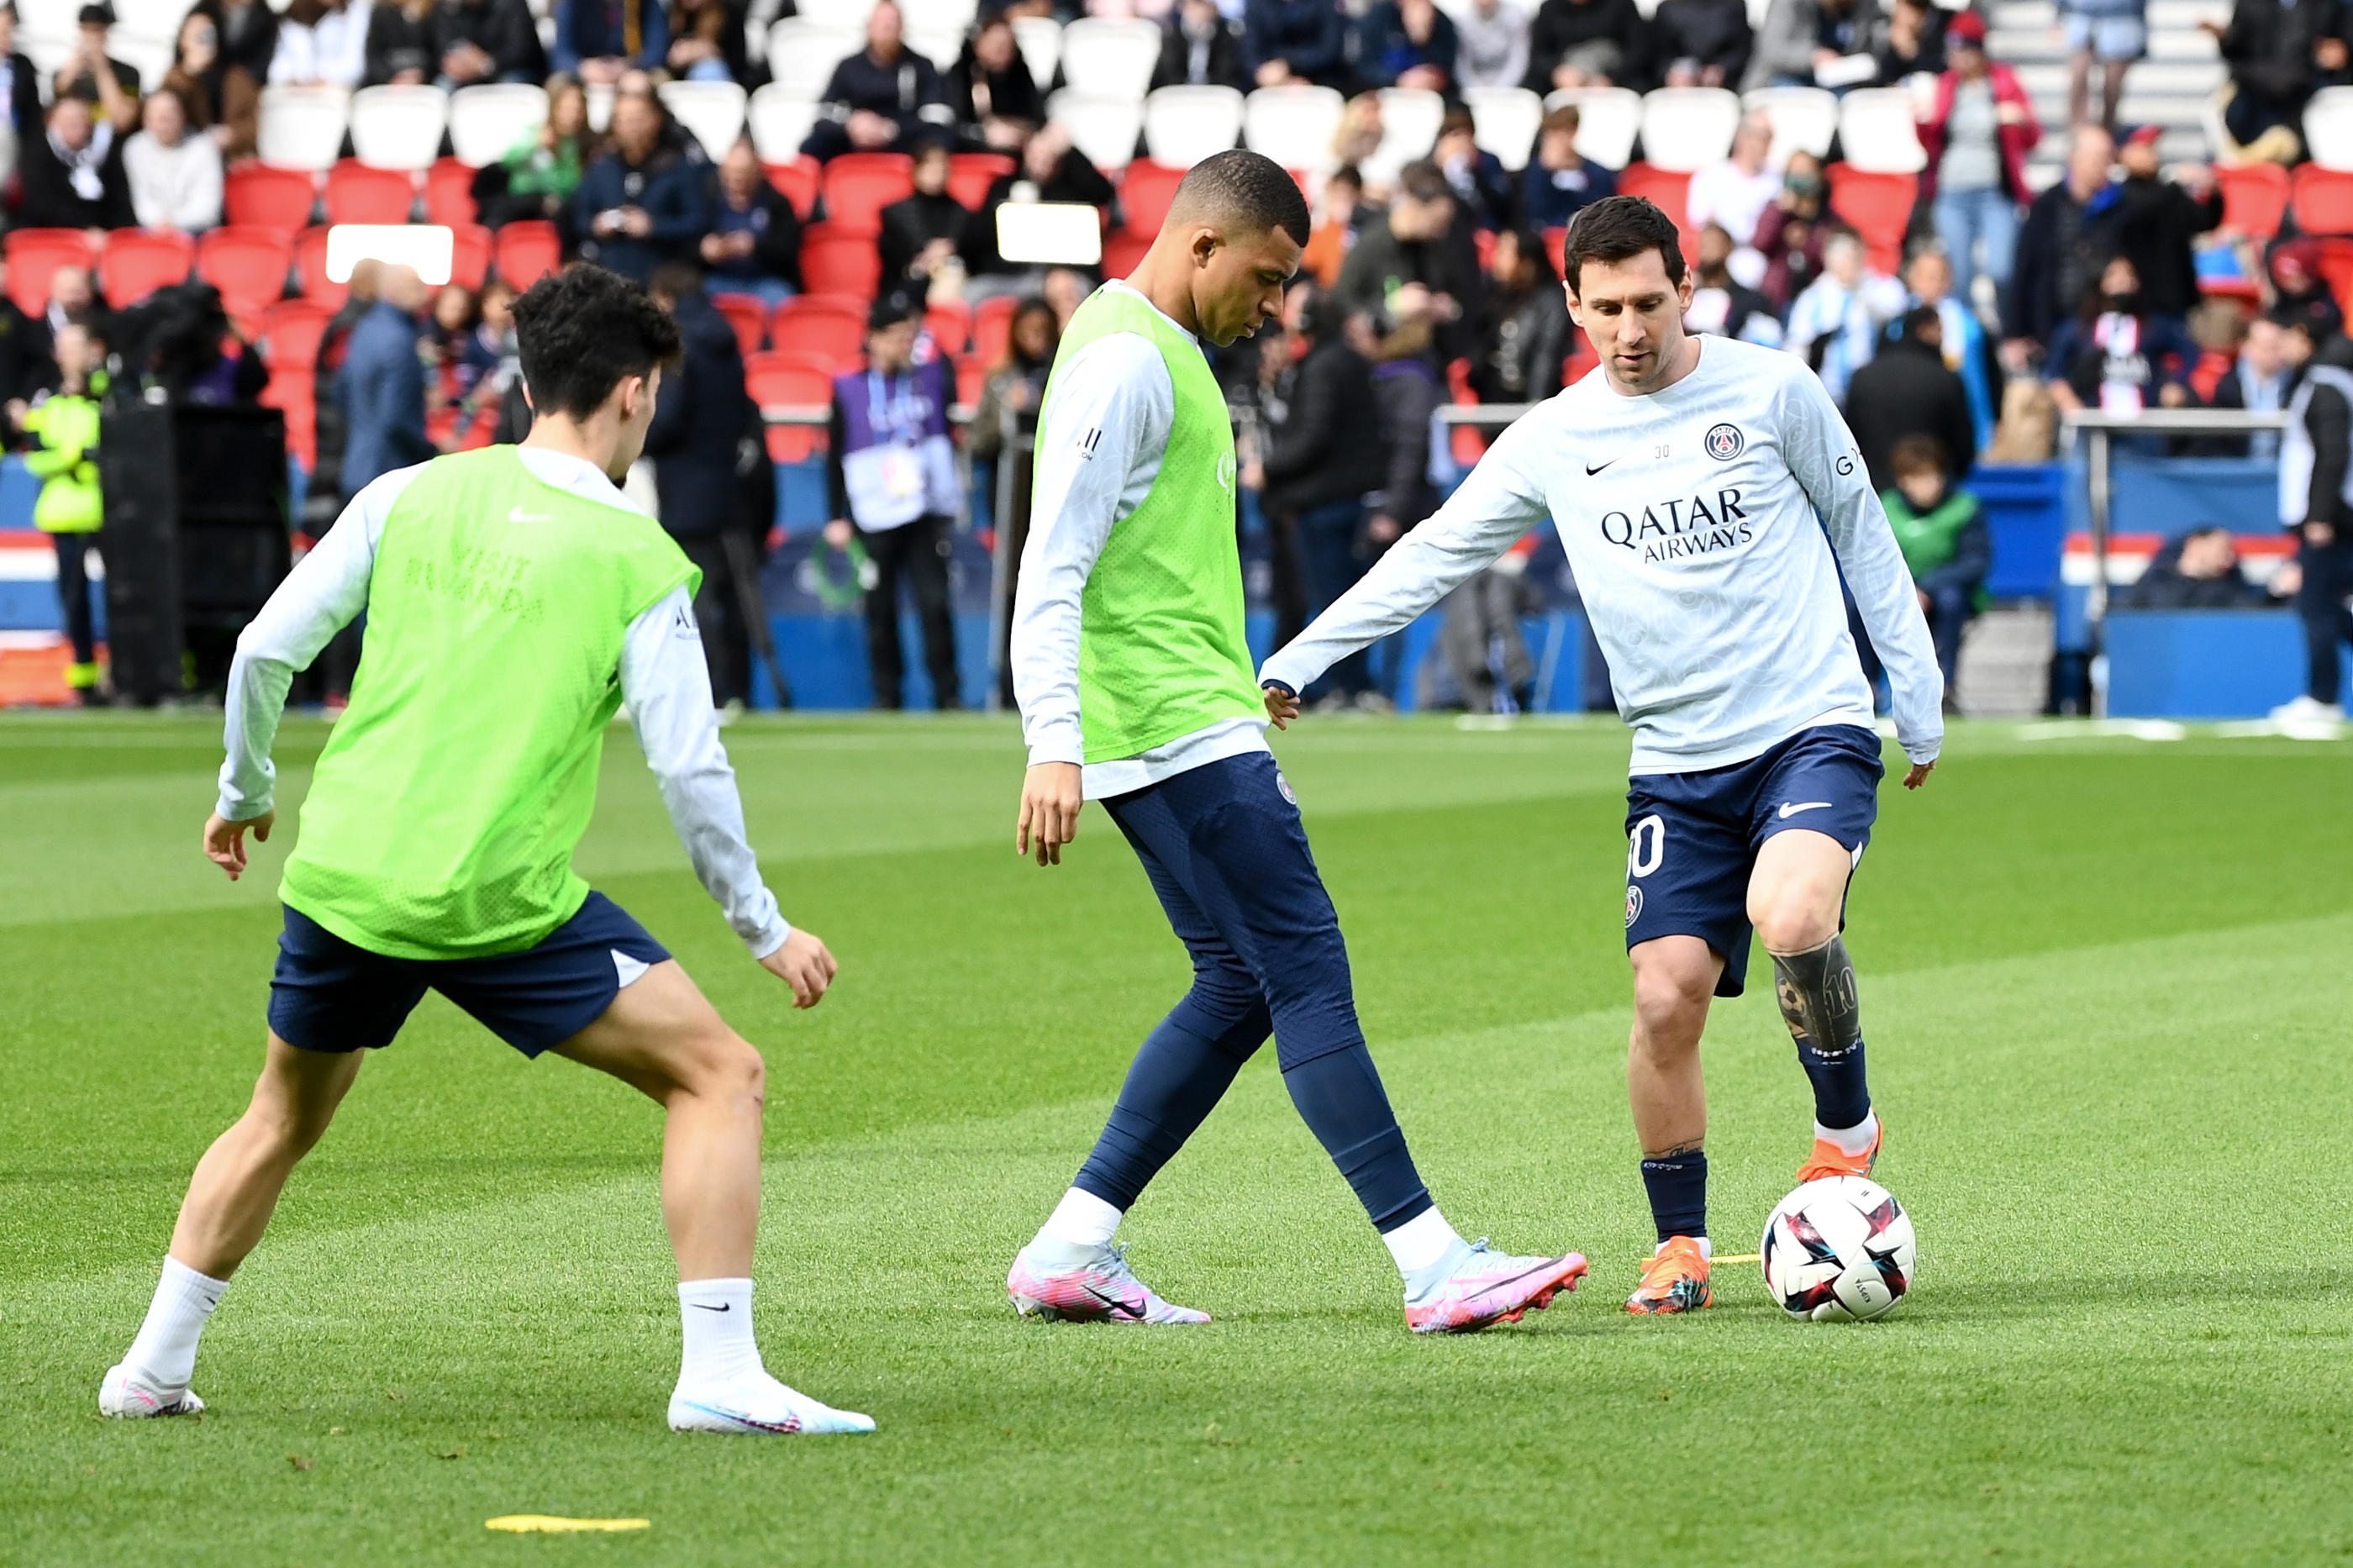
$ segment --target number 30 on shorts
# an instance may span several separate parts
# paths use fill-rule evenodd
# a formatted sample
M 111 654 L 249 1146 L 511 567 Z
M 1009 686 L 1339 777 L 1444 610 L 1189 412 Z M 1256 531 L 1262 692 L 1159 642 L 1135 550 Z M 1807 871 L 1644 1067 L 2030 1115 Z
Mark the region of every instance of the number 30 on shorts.
M 1630 835 L 1628 863 L 1628 873 L 1630 878 L 1640 879 L 1658 870 L 1663 858 L 1664 825 L 1662 817 L 1654 814 L 1641 818 L 1634 824 Z

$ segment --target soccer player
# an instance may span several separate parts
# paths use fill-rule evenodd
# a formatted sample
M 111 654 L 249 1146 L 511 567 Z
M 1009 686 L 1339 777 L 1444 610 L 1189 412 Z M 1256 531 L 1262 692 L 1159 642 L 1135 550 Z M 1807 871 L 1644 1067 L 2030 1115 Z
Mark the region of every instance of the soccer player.
M 1555 521 L 1610 669 L 1619 710 L 1632 728 L 1625 930 L 1636 992 L 1628 1082 L 1659 1245 L 1628 1308 L 1638 1313 L 1684 1312 L 1709 1304 L 1704 1103 L 1698 1048 L 1712 996 L 1742 993 L 1752 928 L 1772 960 L 1777 997 L 1815 1092 L 1815 1137 L 1799 1180 L 1872 1171 L 1882 1140 L 1867 1087 L 1853 971 L 1841 938 L 1845 891 L 1870 837 L 1883 768 L 1873 708 L 1839 591 L 1841 571 L 1889 676 L 1909 789 L 1924 783 L 1942 746 L 1941 680 L 1915 590 L 1853 442 L 1820 383 L 1799 357 L 1725 338 L 1687 335 L 1682 323 L 1692 292 L 1672 220 L 1646 200 L 1617 196 L 1587 207 L 1568 231 L 1565 269 L 1569 308 L 1601 357 L 1600 368 L 1535 408 L 1500 437 L 1454 496 L 1262 669 L 1268 710 L 1279 725 L 1297 714 L 1296 694 L 1340 657 L 1408 624 L 1548 517 Z
M 1134 849 L 1194 966 L 1192 990 L 1143 1043 L 1100 1140 L 1055 1211 L 1012 1264 L 1007 1288 L 1021 1313 L 1127 1323 L 1200 1323 L 1207 1314 L 1166 1302 L 1138 1281 L 1113 1241 L 1124 1212 L 1200 1123 L 1271 1031 L 1293 1101 L 1355 1190 L 1404 1276 L 1406 1321 L 1415 1331 L 1471 1331 L 1544 1306 L 1586 1270 L 1580 1256 L 1510 1257 L 1462 1240 L 1431 1203 L 1363 1039 L 1336 915 L 1314 863 L 1293 797 L 1263 739 L 1266 714 L 1250 665 L 1235 527 L 1235 455 L 1228 410 L 1199 340 L 1225 346 L 1278 314 L 1310 229 L 1306 204 L 1283 168 L 1258 153 L 1232 150 L 1189 171 L 1154 245 L 1125 283 L 1107 283 L 1082 304 L 1065 331 L 1041 408 L 1032 529 L 1025 552 L 1012 628 L 1013 675 L 1030 755 L 1017 824 L 1017 849 L 1051 866 L 1074 837 L 1084 799 L 1099 799 Z
M 615 1076 L 665 1106 L 662 1207 L 680 1271 L 685 1354 L 667 1417 L 674 1428 L 764 1434 L 870 1432 L 867 1416 L 828 1408 L 768 1376 L 752 1334 L 750 1270 L 759 1202 L 764 1064 L 644 928 L 575 874 L 570 858 L 592 815 L 603 733 L 623 702 L 696 871 L 754 958 L 811 1007 L 824 996 L 837 966 L 821 940 L 786 922 L 760 877 L 715 720 L 692 600 L 698 576 L 674 542 L 616 487 L 640 450 L 678 330 L 633 283 L 584 266 L 539 281 L 514 306 L 522 372 L 536 418 L 524 443 L 440 458 L 365 486 L 240 637 L 227 703 L 227 760 L 203 848 L 235 880 L 248 866 L 246 835 L 267 841 L 274 822 L 270 748 L 291 676 L 364 611 L 364 655 L 349 707 L 319 760 L 280 893 L 286 910 L 269 1007 L 266 1061 L 249 1108 L 198 1163 L 143 1327 L 100 1391 L 105 1415 L 146 1417 L 203 1409 L 189 1385 L 200 1333 L 237 1266 L 258 1243 L 292 1167 L 323 1133 L 369 1050 L 387 1047 L 426 990 L 436 989 L 531 1058 L 549 1051 Z

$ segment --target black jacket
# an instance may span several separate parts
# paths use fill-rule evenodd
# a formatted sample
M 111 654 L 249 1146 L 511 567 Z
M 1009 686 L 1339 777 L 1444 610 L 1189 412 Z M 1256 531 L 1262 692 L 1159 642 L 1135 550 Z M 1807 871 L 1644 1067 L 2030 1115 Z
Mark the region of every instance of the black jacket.
M 1285 418 L 1272 429 L 1264 460 L 1264 504 L 1271 510 L 1293 516 L 1311 508 L 1363 496 L 1382 488 L 1387 479 L 1388 451 L 1369 362 L 1336 338 L 1315 343 L 1303 361 L 1289 373 Z
M 1888 460 L 1895 442 L 1908 435 L 1934 437 L 1944 449 L 1952 475 L 1967 473 L 1976 458 L 1975 428 L 1961 378 L 1947 367 L 1937 351 L 1907 337 L 1885 343 L 1874 358 L 1853 373 L 1847 400 L 1847 421 L 1864 460 L 1873 491 L 1883 491 L 1895 486 Z
M 959 127 L 975 132 L 985 117 L 1024 121 L 1035 127 L 1044 124 L 1047 115 L 1044 99 L 1023 57 L 1017 51 L 1006 70 L 992 72 L 984 68 L 976 60 L 968 42 L 962 55 L 944 78 L 948 100 Z
M 38 131 L 21 143 L 19 154 L 21 197 L 16 219 L 23 227 L 115 228 L 136 226 L 122 163 L 123 136 L 118 134 L 98 168 L 101 194 L 95 201 L 82 196 L 72 187 L 66 167 L 51 149 L 47 132 Z
M 1632 0 L 1544 0 L 1531 25 L 1528 75 L 1525 84 L 1541 94 L 1552 91 L 1552 73 L 1571 49 L 1599 39 L 1617 43 L 1622 60 L 1609 77 L 1616 85 L 1641 89 L 1652 85 L 1650 28 Z
M 424 20 L 412 20 L 401 6 L 388 2 L 373 6 L 365 41 L 364 85 L 386 85 L 403 69 L 422 69 L 429 81 L 438 71 L 438 56 L 434 47 L 434 17 L 429 14 Z
M 654 462 L 660 521 L 676 537 L 710 537 L 742 523 L 736 468 L 738 443 L 754 413 L 745 388 L 745 372 L 737 340 L 730 324 L 699 290 L 680 299 L 674 310 L 682 339 L 681 363 L 675 373 L 665 375 L 643 450 Z
M 2139 580 L 2118 591 L 2117 607 L 2132 609 L 2211 609 L 2260 608 L 2274 603 L 2263 588 L 2247 580 L 2237 567 L 2219 578 L 2192 578 L 2180 574 L 2179 561 L 2187 537 L 2170 540 L 2152 561 Z
M 1493 318 L 1482 333 L 1471 369 L 1472 384 L 1482 403 L 1532 403 L 1546 399 L 1560 389 L 1567 341 L 1571 324 L 1562 291 L 1557 285 L 1545 279 L 1518 300 L 1501 301 Z
M 2201 202 L 2176 184 L 2159 178 L 2126 178 L 2117 188 L 2115 237 L 2118 251 L 2132 261 L 2140 281 L 2143 305 L 2152 313 L 2183 317 L 2200 300 L 2192 247 L 2193 237 L 2213 230 L 2222 218 L 2223 196 L 2218 184 Z
M 1366 227 L 1344 263 L 1333 292 L 1343 314 L 1382 311 L 1395 286 L 1415 282 L 1454 299 L 1462 310 L 1461 319 L 1439 328 L 1434 336 L 1434 349 L 1441 363 L 1470 352 L 1484 297 L 1484 284 L 1467 225 L 1458 223 L 1454 231 L 1436 241 L 1399 242 L 1385 219 Z
M 2324 383 L 2316 384 L 2304 414 L 2304 426 L 2316 448 L 2306 521 L 2329 522 L 2342 530 L 2351 521 L 2342 497 L 2348 463 L 2353 460 L 2353 412 L 2341 394 Z M 2308 363 L 2353 371 L 2353 341 L 2338 335 L 2316 350 Z
M 856 110 L 867 110 L 896 121 L 902 139 L 928 126 L 936 134 L 946 134 L 955 120 L 944 79 L 931 61 L 903 47 L 895 62 L 886 67 L 876 62 L 866 50 L 849 56 L 837 66 L 822 95 L 822 111 L 828 119 L 844 124 Z
M 802 224 L 790 201 L 764 179 L 755 186 L 749 208 L 755 237 L 749 269 L 752 276 L 776 279 L 798 289 L 801 286 L 800 256 Z M 725 225 L 738 215 L 729 205 L 715 171 L 712 172 L 705 209 L 711 232 L 728 233 Z M 706 266 L 707 282 L 723 292 L 729 280 L 745 276 L 732 263 Z
M 885 281 L 908 277 L 908 268 L 923 247 L 936 239 L 947 239 L 953 247 L 959 247 L 974 221 L 974 215 L 948 195 L 926 195 L 919 193 L 882 208 L 879 216 L 881 226 L 879 243 Z
M 1749 61 L 1753 35 L 1744 0 L 1662 0 L 1652 17 L 1656 59 L 1662 65 L 1687 58 L 1704 66 L 1718 66 L 1724 70 L 1725 85 L 1736 89 Z
M 994 182 L 964 233 L 962 254 L 968 272 L 976 276 L 1021 270 L 1020 267 L 1004 262 L 996 247 L 997 210 L 1008 200 L 1015 185 L 1028 179 L 1025 170 L 1018 170 Z M 1084 203 L 1108 210 L 1116 199 L 1116 192 L 1108 179 L 1074 148 L 1066 151 L 1051 177 L 1038 184 L 1038 200 L 1050 203 Z
M 1238 26 L 1221 19 L 1214 22 L 1207 34 L 1197 41 L 1183 30 L 1180 13 L 1173 14 L 1164 28 L 1161 51 L 1149 84 L 1151 89 L 1179 85 L 1206 85 L 1225 86 L 1247 92 L 1253 86 L 1242 63 L 1241 40 Z
M 2063 181 L 2039 194 L 2031 205 L 2020 232 L 2009 298 L 2003 301 L 2003 335 L 2048 345 L 2060 324 L 2074 316 L 2084 289 L 2096 287 L 2098 268 L 2112 249 L 2122 203 L 2114 185 L 2102 189 L 2089 204 L 2079 202 Z
M 508 73 L 523 72 L 535 80 L 545 78 L 548 65 L 526 0 L 441 0 L 429 17 L 428 29 L 436 74 L 442 57 L 460 44 L 470 43 L 490 55 L 494 62 L 490 81 Z
M 20 142 L 30 136 L 39 134 L 44 121 L 37 68 L 20 51 L 5 57 L 10 74 L 8 100 L 9 121 Z
M 2300 104 L 2315 89 L 2318 68 L 2313 55 L 2316 39 L 2332 34 L 2337 22 L 2337 6 L 2313 0 L 2284 5 L 2278 0 L 2237 0 L 2219 47 L 2233 82 L 2245 89 L 2287 105 Z

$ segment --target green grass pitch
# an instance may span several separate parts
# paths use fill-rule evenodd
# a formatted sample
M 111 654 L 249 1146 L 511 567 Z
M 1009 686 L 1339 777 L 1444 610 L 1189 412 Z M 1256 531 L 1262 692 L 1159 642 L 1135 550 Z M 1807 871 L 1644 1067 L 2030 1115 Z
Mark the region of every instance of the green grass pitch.
M 1963 725 L 1928 790 L 1887 788 L 1849 927 L 1890 1146 L 1880 1174 L 1917 1216 L 1923 1268 L 1915 1296 L 1876 1325 L 1799 1325 L 1768 1304 L 1753 1268 L 1726 1267 L 1703 1318 L 1634 1321 L 1620 1309 L 1651 1239 L 1623 1096 L 1622 733 L 1613 723 L 1469 731 L 1442 721 L 1311 721 L 1278 742 L 1343 918 L 1374 1049 L 1433 1192 L 1466 1234 L 1590 1255 L 1589 1287 L 1514 1330 L 1434 1342 L 1407 1334 L 1388 1260 L 1285 1100 L 1269 1049 L 1132 1216 L 1125 1234 L 1148 1280 L 1219 1320 L 1192 1331 L 1029 1325 L 1007 1308 L 1003 1272 L 1083 1156 L 1135 1042 L 1181 991 L 1187 968 L 1126 847 L 1097 811 L 1057 872 L 1018 862 L 1009 843 L 1021 756 L 1011 722 L 784 720 L 730 731 L 755 841 L 787 911 L 828 938 L 844 964 L 836 992 L 811 1016 L 747 960 L 689 873 L 631 742 L 617 730 L 582 869 L 667 942 L 772 1068 L 758 1325 L 776 1373 L 881 1423 L 870 1440 L 764 1441 L 674 1436 L 661 1425 L 679 1328 L 654 1190 L 659 1114 L 626 1089 L 556 1059 L 529 1066 L 437 998 L 367 1069 L 206 1337 L 202 1419 L 111 1424 L 95 1415 L 97 1379 L 136 1329 L 192 1162 L 241 1106 L 258 1064 L 284 836 L 231 888 L 196 853 L 218 748 L 216 719 L 69 717 L 0 721 L 0 1563 L 2291 1563 L 2353 1554 L 2353 747 L 2192 736 L 2170 746 Z M 1718 1009 L 1708 1050 L 1718 1245 L 1744 1253 L 1806 1148 L 1809 1095 L 1767 993 Z M 651 1520 L 630 1536 L 512 1537 L 483 1521 L 517 1511 Z M 327 731 L 292 720 L 280 750 L 290 803 Z

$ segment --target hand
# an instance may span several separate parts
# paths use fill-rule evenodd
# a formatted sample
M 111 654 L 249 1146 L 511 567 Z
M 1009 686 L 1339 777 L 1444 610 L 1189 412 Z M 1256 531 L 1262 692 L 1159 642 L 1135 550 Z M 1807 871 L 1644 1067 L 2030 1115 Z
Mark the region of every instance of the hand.
M 204 831 L 203 845 L 205 855 L 222 868 L 233 883 L 240 878 L 248 864 L 248 853 L 244 840 L 247 830 L 251 829 L 257 841 L 268 842 L 274 824 L 274 810 L 250 819 L 228 822 L 215 813 L 208 819 Z
M 1039 867 L 1060 864 L 1062 846 L 1073 840 L 1083 803 L 1082 769 L 1079 763 L 1048 763 L 1029 766 L 1025 777 L 1017 827 L 1017 852 L 1026 856 L 1033 855 Z
M 12 398 L 7 401 L 5 406 L 7 418 L 13 426 L 21 429 L 29 410 L 29 404 L 23 398 Z
M 2211 35 L 2219 39 L 2223 37 L 2226 30 L 2224 25 L 2206 18 L 2197 24 L 2198 30 Z
M 1725 80 L 1725 68 L 1720 65 L 1710 64 L 1702 68 L 1699 79 L 1700 85 L 1706 87 L 1724 87 Z
M 627 61 L 618 58 L 607 57 L 581 60 L 578 74 L 583 83 L 607 84 L 615 83 L 627 67 Z
M 1292 78 L 1287 63 L 1280 59 L 1271 59 L 1258 68 L 1253 79 L 1259 87 L 1275 87 L 1288 84 Z
M 2160 388 L 2158 400 L 2161 407 L 2169 408 L 2180 408 L 2188 403 L 2188 395 L 2185 388 L 2178 383 L 2168 383 Z
M 620 226 L 623 230 L 633 237 L 644 237 L 649 234 L 651 226 L 649 216 L 640 208 L 629 207 L 622 210 Z
M 838 551 L 847 551 L 854 536 L 852 524 L 847 520 L 836 519 L 828 521 L 823 529 L 822 535 L 825 543 Z
M 1262 461 L 1253 460 L 1243 465 L 1240 474 L 1240 481 L 1243 489 L 1253 491 L 1262 491 L 1266 483 Z
M 1402 530 L 1395 518 L 1384 514 L 1376 514 L 1367 522 L 1367 536 L 1372 542 L 1385 545 L 1391 543 L 1401 535 Z
M 786 982 L 793 991 L 797 1009 L 812 1008 L 822 999 L 838 973 L 839 964 L 820 939 L 803 929 L 794 928 L 782 945 L 758 961 L 761 966 Z
M 2302 573 L 2300 563 L 2292 559 L 2281 563 L 2275 570 L 2266 586 L 2271 596 L 2275 599 L 2287 599 L 2295 596 L 2300 591 L 2302 584 Z
M 1997 123 L 2004 126 L 2025 124 L 2030 117 L 2025 109 L 2015 102 L 2006 100 L 1997 103 Z
M 1419 65 L 1409 68 L 1398 76 L 1397 85 L 1402 89 L 1415 89 L 1442 92 L 1447 84 L 1446 72 L 1439 67 L 1429 65 Z
M 1933 598 L 1927 591 L 1915 588 L 1915 593 L 1924 616 L 1933 614 Z
M 1903 785 L 1907 791 L 1919 789 L 1937 763 L 1933 760 L 1927 763 L 1912 764 L 1903 781 Z
M 894 121 L 871 110 L 859 110 L 851 112 L 845 128 L 848 137 L 855 146 L 867 151 L 885 147 L 896 139 L 898 128 Z
M 1998 353 L 2004 369 L 2015 374 L 2022 373 L 2028 364 L 2032 345 L 2030 339 L 2017 338 L 2006 340 L 2000 344 Z
M 1812 61 L 1817 69 L 1836 64 L 1842 57 L 1839 51 L 1826 47 L 1818 47 L 1813 53 Z
M 1287 731 L 1289 722 L 1299 716 L 1301 710 L 1297 695 L 1278 684 L 1268 682 L 1261 686 L 1262 698 L 1271 721 L 1278 731 Z
M 2348 56 L 2348 46 L 2344 40 L 2337 37 L 2323 37 L 2315 42 L 2315 60 L 2324 70 L 2337 70 L 2345 68 Z
M 2317 548 L 2325 548 L 2333 543 L 2337 536 L 2333 525 L 2325 521 L 2307 521 L 2303 528 L 2304 539 L 2310 544 Z
M 705 235 L 700 242 L 700 253 L 706 261 L 718 262 L 725 258 L 725 237 L 714 233 Z
M 446 51 L 441 60 L 441 70 L 444 75 L 461 84 L 476 81 L 485 75 L 492 63 L 490 57 L 477 47 L 470 43 L 461 43 Z

